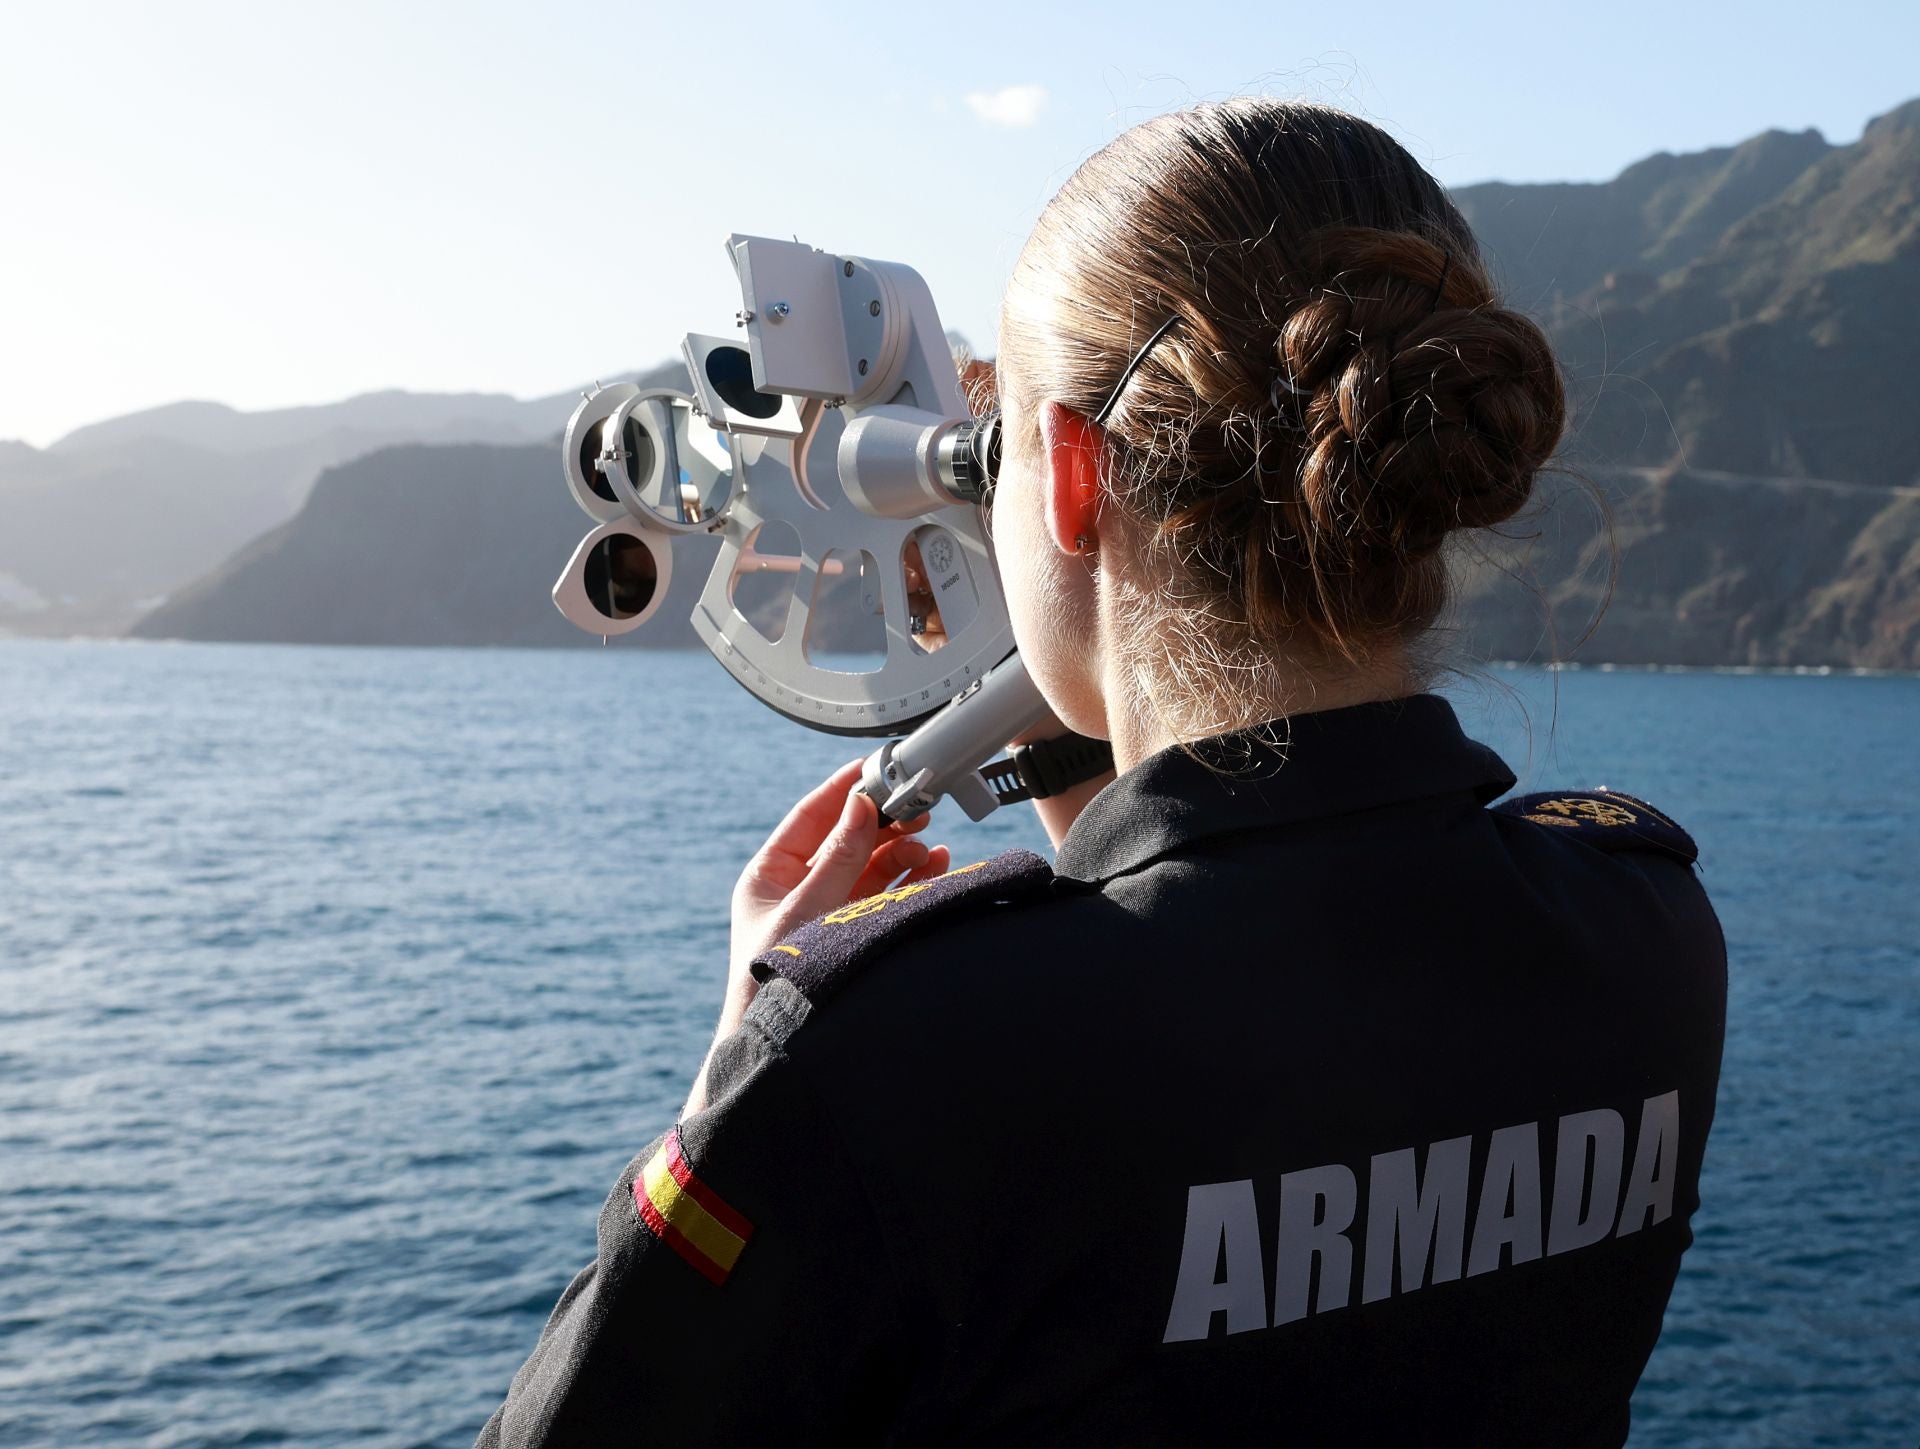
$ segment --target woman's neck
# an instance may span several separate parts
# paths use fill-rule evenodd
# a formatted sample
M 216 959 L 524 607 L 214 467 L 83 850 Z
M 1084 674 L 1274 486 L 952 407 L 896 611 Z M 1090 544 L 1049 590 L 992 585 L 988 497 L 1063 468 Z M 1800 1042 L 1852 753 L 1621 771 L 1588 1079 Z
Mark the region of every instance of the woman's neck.
M 1421 685 L 1404 653 L 1396 650 L 1362 667 L 1318 663 L 1304 668 L 1271 656 L 1252 667 L 1230 672 L 1208 671 L 1209 690 L 1204 696 L 1176 679 L 1110 659 L 1104 682 L 1108 729 L 1119 773 L 1169 746 L 1251 727 L 1282 718 L 1392 699 L 1418 692 Z M 1257 687 L 1228 693 L 1234 680 Z

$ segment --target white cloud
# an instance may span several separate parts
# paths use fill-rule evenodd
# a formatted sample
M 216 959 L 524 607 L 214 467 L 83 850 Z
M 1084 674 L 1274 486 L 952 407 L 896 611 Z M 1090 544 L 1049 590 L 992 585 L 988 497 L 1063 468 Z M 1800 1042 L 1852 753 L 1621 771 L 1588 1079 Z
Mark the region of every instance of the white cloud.
M 965 97 L 966 104 L 979 119 L 991 125 L 1013 128 L 1026 128 L 1035 124 L 1048 99 L 1046 87 L 1036 84 L 1018 84 L 992 91 L 968 93 Z

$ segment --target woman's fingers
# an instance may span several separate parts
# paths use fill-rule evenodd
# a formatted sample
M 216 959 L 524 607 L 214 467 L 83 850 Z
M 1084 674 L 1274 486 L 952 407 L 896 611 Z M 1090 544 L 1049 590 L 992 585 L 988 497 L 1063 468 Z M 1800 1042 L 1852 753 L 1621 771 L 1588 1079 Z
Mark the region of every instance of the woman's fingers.
M 899 883 L 901 886 L 943 875 L 950 869 L 951 860 L 950 851 L 946 845 L 932 847 L 925 862 L 909 870 L 904 880 Z
M 779 932 L 866 895 L 881 891 L 902 877 L 915 881 L 943 873 L 945 865 L 928 870 L 935 853 L 912 837 L 926 828 L 930 817 L 926 813 L 879 827 L 876 807 L 857 787 L 864 762 L 856 759 L 839 768 L 790 810 L 748 866 L 735 893 L 736 909 L 766 914 L 759 934 Z
M 858 782 L 865 760 L 857 758 L 843 765 L 795 805 L 769 838 L 764 851 L 796 856 L 803 861 L 810 860 L 838 821 L 848 795 Z M 908 820 L 891 822 L 885 829 L 898 834 L 910 834 L 925 829 L 931 816 L 924 812 Z
M 924 865 L 931 855 L 928 846 L 909 837 L 882 841 L 871 854 L 867 866 L 851 889 L 851 898 L 861 898 L 884 890 L 905 873 Z

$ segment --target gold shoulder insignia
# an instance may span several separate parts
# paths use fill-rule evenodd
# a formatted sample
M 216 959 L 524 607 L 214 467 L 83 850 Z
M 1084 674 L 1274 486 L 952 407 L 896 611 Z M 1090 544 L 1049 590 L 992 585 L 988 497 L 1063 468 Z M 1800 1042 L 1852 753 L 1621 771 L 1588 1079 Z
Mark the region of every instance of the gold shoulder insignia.
M 776 975 L 785 978 L 816 1005 L 835 992 L 863 966 L 913 936 L 947 922 L 1009 904 L 1039 899 L 1048 893 L 1053 877 L 1051 865 L 1029 852 L 1016 850 L 921 881 L 853 901 L 799 928 L 789 939 L 764 951 L 753 962 L 754 975 L 764 983 Z
M 928 880 L 905 885 L 854 901 L 820 918 L 823 923 L 834 925 L 844 924 L 881 912 L 891 904 L 908 899 L 938 886 L 941 882 L 979 870 L 989 863 L 984 861 L 952 870 Z
M 1638 822 L 1639 816 L 1632 810 L 1621 804 L 1588 796 L 1558 797 L 1541 801 L 1533 808 L 1539 812 L 1550 813 L 1553 819 L 1535 822 L 1558 824 L 1575 817 L 1608 827 L 1632 825 Z
M 1493 806 L 1494 813 L 1516 817 L 1532 824 L 1572 833 L 1606 850 L 1653 850 L 1691 864 L 1697 857 L 1697 847 L 1686 831 L 1648 803 L 1617 791 L 1599 789 L 1579 792 L 1541 792 L 1515 797 Z

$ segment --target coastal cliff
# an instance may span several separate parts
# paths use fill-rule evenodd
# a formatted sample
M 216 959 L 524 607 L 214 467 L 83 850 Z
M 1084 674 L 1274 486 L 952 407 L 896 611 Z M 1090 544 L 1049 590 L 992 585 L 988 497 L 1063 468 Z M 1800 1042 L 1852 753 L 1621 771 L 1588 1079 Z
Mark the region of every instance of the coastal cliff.
M 1671 470 L 1600 471 L 1583 480 L 1550 478 L 1522 518 L 1465 544 L 1457 561 L 1458 606 L 1450 627 L 1465 657 L 1679 665 L 1818 666 L 1920 669 L 1920 490 Z M 555 576 L 588 526 L 558 480 L 557 448 L 472 446 L 391 448 L 324 474 L 302 512 L 135 626 L 137 637 L 342 644 L 599 645 L 563 620 L 547 596 Z M 648 626 L 611 642 L 617 647 L 678 648 L 697 645 L 688 620 L 716 550 L 709 540 L 678 540 L 669 598 Z
M 1549 476 L 1526 517 L 1461 550 L 1453 630 L 1461 652 L 1477 657 L 1653 664 L 1920 668 L 1920 413 L 1908 396 L 1920 356 L 1920 100 L 1873 120 L 1856 143 L 1834 146 L 1815 132 L 1768 132 L 1734 147 L 1648 158 L 1603 184 L 1475 185 L 1454 192 L 1509 299 L 1548 329 L 1567 373 L 1574 420 L 1562 456 L 1580 482 Z M 137 636 L 325 642 L 556 644 L 586 642 L 553 612 L 547 590 L 587 522 L 566 498 L 553 446 L 390 447 L 324 473 L 299 513 L 139 620 Z M 644 648 L 691 646 L 687 616 L 712 548 L 681 542 L 668 605 L 629 641 Z

